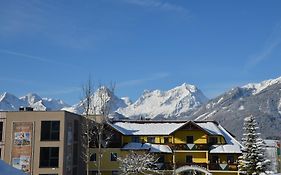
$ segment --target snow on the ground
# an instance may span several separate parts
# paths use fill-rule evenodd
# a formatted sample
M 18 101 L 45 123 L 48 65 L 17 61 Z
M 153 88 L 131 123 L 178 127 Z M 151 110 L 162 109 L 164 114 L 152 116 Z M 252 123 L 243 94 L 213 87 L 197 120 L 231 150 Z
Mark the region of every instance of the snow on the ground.
M 0 175 L 26 175 L 26 174 L 19 170 L 18 170 L 15 168 L 9 165 L 2 160 L 0 160 Z
M 242 105 L 237 109 L 240 110 L 244 110 L 246 108 Z

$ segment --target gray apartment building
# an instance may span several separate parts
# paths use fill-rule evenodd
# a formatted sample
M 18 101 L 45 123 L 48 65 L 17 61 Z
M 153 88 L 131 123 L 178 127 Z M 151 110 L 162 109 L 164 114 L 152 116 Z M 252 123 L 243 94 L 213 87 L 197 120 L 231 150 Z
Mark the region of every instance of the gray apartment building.
M 82 119 L 80 115 L 64 111 L 37 111 L 21 110 L 23 111 L 5 112 L 0 112 L 0 158 L 9 164 L 31 175 L 83 175 L 85 170 L 81 154 L 81 128 L 80 124 Z

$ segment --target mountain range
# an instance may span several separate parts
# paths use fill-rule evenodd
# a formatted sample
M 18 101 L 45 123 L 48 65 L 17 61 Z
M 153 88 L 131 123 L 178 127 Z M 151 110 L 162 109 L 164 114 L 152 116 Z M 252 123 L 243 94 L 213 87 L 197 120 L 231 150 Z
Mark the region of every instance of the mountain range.
M 215 98 L 209 100 L 196 86 L 185 83 L 168 91 L 155 90 L 151 91 L 146 90 L 134 103 L 127 97 L 120 98 L 114 95 L 111 91 L 104 87 L 99 88 L 92 96 L 91 112 L 98 113 L 101 109 L 102 102 L 99 94 L 104 94 L 103 99 L 107 101 L 106 105 L 110 105 L 110 112 L 114 116 L 124 116 L 133 119 L 149 118 L 152 119 L 176 119 L 199 120 L 215 120 L 219 122 L 240 139 L 242 136 L 242 128 L 244 118 L 250 115 L 254 115 L 259 123 L 260 130 L 264 138 L 269 137 L 281 137 L 279 130 L 281 126 L 281 76 L 280 78 L 268 80 L 258 83 L 251 83 L 241 87 L 235 87 Z M 61 100 L 46 98 L 42 98 L 35 93 L 31 93 L 19 98 L 9 93 L 5 92 L 0 97 L 0 110 L 15 111 L 22 106 L 29 106 L 34 108 L 34 110 L 65 110 L 80 114 L 84 113 L 83 106 L 85 99 L 72 106 L 67 104 Z
M 33 110 L 40 111 L 59 110 L 63 108 L 64 107 L 68 107 L 71 106 L 67 104 L 61 100 L 54 99 L 48 98 L 42 98 L 38 95 L 34 93 L 29 93 L 26 95 L 19 98 L 14 95 L 7 92 L 5 92 L 1 95 L 0 96 L 0 111 L 18 111 L 20 107 L 31 107 L 35 109 Z

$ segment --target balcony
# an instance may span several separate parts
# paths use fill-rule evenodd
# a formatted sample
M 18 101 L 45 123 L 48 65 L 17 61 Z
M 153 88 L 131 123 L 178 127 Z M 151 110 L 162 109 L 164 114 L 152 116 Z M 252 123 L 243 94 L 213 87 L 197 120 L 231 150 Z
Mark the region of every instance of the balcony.
M 173 170 L 174 166 L 174 164 L 169 162 L 170 163 L 156 163 L 152 166 L 156 166 L 158 168 L 156 169 L 163 170 Z M 199 166 L 207 169 L 207 163 L 176 163 L 175 169 L 176 168 L 178 168 L 184 166 Z
M 184 166 L 199 166 L 207 169 L 207 163 L 176 163 L 176 168 L 178 168 Z
M 236 163 L 231 164 L 223 163 L 217 164 L 219 163 L 210 163 L 209 165 L 209 169 L 211 170 L 215 170 L 230 171 L 238 171 L 238 164 Z
M 170 145 L 171 149 L 176 150 L 209 150 L 209 147 L 211 147 L 207 144 L 172 144 L 174 145 Z

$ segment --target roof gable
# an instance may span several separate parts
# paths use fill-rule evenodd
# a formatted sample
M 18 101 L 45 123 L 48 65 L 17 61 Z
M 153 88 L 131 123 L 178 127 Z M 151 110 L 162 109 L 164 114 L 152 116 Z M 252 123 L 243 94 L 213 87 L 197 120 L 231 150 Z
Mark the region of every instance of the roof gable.
M 204 132 L 209 135 L 213 133 L 208 132 L 208 130 L 206 130 L 199 125 L 192 121 L 189 121 L 187 122 L 182 126 L 178 128 L 174 131 L 173 132 L 173 133 L 180 130 L 186 130 L 190 131 L 199 130 Z

